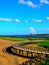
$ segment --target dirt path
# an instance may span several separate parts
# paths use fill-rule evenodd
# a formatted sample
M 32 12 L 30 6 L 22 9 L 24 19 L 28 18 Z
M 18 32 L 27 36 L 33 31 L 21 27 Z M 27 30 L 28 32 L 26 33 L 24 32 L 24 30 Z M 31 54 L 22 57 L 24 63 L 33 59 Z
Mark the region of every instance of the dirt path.
M 8 47 L 12 45 L 13 42 L 14 44 L 14 41 L 12 41 L 4 40 L 0 39 L 0 65 L 16 65 L 20 64 L 25 61 L 28 60 L 28 59 L 16 56 L 6 53 L 5 53 L 1 50 L 6 47 Z

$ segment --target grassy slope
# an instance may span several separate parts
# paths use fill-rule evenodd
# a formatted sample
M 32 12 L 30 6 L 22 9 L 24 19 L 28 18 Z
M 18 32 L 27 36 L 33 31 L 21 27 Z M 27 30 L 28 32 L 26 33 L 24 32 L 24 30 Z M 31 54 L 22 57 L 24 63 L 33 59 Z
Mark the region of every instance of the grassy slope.
M 0 39 L 8 40 L 17 41 L 25 41 L 26 40 L 27 42 L 28 38 L 22 38 L 10 37 L 1 37 L 0 35 Z M 36 40 L 40 39 L 38 40 L 45 40 L 45 42 L 39 43 L 40 48 L 41 47 L 46 46 L 48 49 L 49 47 L 49 40 L 40 38 L 35 38 Z M 46 63 L 48 65 L 49 63 L 49 61 L 44 62 L 43 65 L 46 65 L 44 64 Z M 41 62 L 39 65 L 42 65 L 42 64 Z
M 30 40 L 28 38 L 24 38 L 20 37 L 22 38 L 18 37 L 8 37 L 0 36 L 0 39 L 8 40 L 15 41 L 25 41 Z M 42 38 L 35 38 L 32 40 L 45 40 L 45 42 L 39 43 L 39 46 L 43 46 L 41 47 L 45 46 L 49 47 L 49 40 Z
M 41 47 L 44 47 L 48 49 L 49 51 L 49 40 L 45 40 L 45 42 L 39 43 L 40 48 Z M 39 65 L 49 65 L 49 58 L 48 60 L 43 63 L 42 61 Z
M 39 43 L 39 46 L 44 47 L 49 49 L 49 40 L 45 40 L 45 42 Z
M 21 38 L 11 37 L 0 37 L 0 39 L 8 40 L 15 41 L 25 41 L 26 40 L 27 41 L 29 39 L 25 38 Z

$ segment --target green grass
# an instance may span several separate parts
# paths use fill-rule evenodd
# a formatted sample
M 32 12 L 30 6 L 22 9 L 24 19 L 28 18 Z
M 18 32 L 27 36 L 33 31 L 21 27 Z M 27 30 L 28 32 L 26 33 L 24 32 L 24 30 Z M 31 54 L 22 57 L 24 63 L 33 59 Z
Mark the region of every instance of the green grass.
M 49 40 L 46 39 L 45 42 L 39 43 L 39 47 L 43 47 L 47 49 L 48 49 L 49 52 Z M 43 63 L 43 62 L 38 65 L 49 65 L 49 58 L 48 60 Z
M 43 62 L 42 62 L 38 65 L 49 65 L 49 58 L 47 61 Z
M 0 39 L 8 40 L 17 41 L 28 41 L 29 39 L 29 38 L 17 37 L 9 37 L 11 36 L 7 37 L 9 36 L 5 37 L 7 36 L 3 37 L 5 36 L 0 36 Z M 41 47 L 46 46 L 48 47 L 49 45 L 49 40 L 42 38 L 33 38 L 33 40 L 45 40 L 45 42 L 39 43 L 39 46 L 43 46 Z
M 15 41 L 25 41 L 26 40 L 27 41 L 29 39 L 25 38 L 21 38 L 11 37 L 0 37 L 0 39 L 8 40 Z
M 45 41 L 41 43 L 39 41 L 38 45 L 39 43 L 38 49 L 40 49 L 44 47 L 48 49 L 49 51 L 49 39 L 39 38 L 33 38 L 33 40 L 45 40 Z M 6 36 L 8 37 L 0 36 L 0 39 L 8 40 L 15 41 L 28 41 L 29 39 L 30 38 L 26 38 L 14 37 L 10 37 Z M 38 65 L 46 65 L 44 64 L 49 65 L 49 60 L 47 61 L 43 62 L 45 63 L 41 63 Z
M 39 47 L 43 47 L 48 49 L 49 51 L 49 40 L 45 40 L 44 42 L 40 43 L 39 42 Z

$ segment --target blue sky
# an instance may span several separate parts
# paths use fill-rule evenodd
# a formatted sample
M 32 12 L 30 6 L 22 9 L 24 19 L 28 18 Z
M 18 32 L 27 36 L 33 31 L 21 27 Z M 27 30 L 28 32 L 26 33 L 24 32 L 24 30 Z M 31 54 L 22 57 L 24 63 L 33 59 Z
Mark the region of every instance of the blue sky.
M 0 35 L 20 35 L 33 34 L 45 34 L 49 33 L 49 0 L 0 0 Z

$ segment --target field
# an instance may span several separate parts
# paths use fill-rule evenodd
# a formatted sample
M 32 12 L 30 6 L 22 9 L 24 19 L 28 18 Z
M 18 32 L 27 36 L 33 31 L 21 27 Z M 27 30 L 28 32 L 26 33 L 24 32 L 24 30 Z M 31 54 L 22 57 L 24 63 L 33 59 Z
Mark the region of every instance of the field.
M 16 37 L 18 38 L 14 37 L 8 37 L 0 36 L 0 39 L 8 40 L 13 41 L 25 41 L 26 40 L 27 42 L 28 38 L 22 38 Z
M 2 38 L 0 35 L 0 65 L 16 65 L 21 64 L 21 63 L 26 61 L 29 60 L 29 59 L 18 56 L 15 56 L 8 53 L 2 51 L 2 49 L 3 49 L 10 46 L 17 41 L 29 41 L 29 38 L 22 38 L 10 37 L 6 37 L 2 36 Z M 30 47 L 28 46 L 33 47 L 37 47 L 38 49 L 42 49 L 42 51 L 44 47 L 46 50 L 49 50 L 49 39 L 39 38 L 35 38 L 31 41 L 35 40 L 39 40 L 38 39 L 42 40 L 46 40 L 44 42 L 35 44 L 33 45 L 26 45 L 27 48 L 27 46 Z M 47 62 L 48 64 L 48 61 Z M 43 62 L 43 64 L 44 64 L 44 63 Z M 40 63 L 40 65 L 41 65 L 41 64 Z

